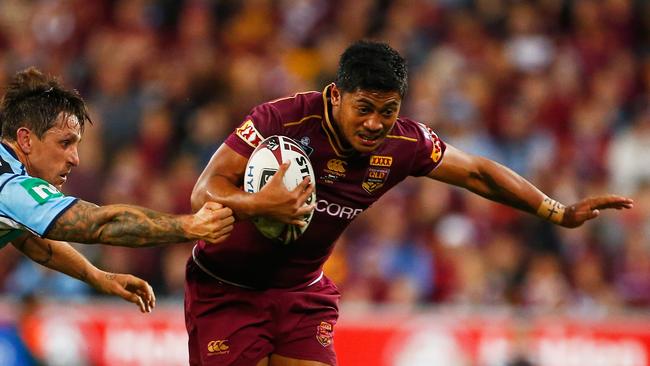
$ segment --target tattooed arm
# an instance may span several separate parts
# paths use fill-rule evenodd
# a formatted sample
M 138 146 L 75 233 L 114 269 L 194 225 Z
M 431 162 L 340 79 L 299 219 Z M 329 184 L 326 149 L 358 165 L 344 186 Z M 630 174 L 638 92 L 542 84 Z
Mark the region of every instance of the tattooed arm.
M 11 242 L 17 249 L 36 262 L 49 268 L 58 271 L 87 283 L 102 293 L 119 296 L 127 301 L 137 304 L 142 312 L 150 312 L 155 305 L 155 297 L 151 286 L 143 280 L 128 274 L 118 274 L 105 272 L 92 265 L 84 256 L 67 243 L 36 237 L 29 234 L 25 234 Z
M 141 207 L 122 204 L 99 206 L 79 200 L 54 222 L 53 226 L 45 236 L 50 239 L 70 241 L 84 243 L 102 243 L 120 246 L 137 247 L 180 242 L 189 240 L 202 239 L 215 243 L 222 241 L 228 236 L 233 227 L 234 218 L 230 209 L 214 202 L 207 203 L 196 213 L 192 215 L 175 215 L 165 214 Z

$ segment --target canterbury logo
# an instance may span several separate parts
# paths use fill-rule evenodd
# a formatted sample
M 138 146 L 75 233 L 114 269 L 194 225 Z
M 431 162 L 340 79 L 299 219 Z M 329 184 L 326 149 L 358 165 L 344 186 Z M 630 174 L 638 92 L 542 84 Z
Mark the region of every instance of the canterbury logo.
M 341 160 L 337 159 L 332 159 L 327 162 L 327 169 L 328 169 L 332 171 L 340 173 L 345 173 L 345 166 L 347 163 Z
M 211 353 L 224 353 L 228 352 L 229 348 L 229 346 L 225 343 L 229 342 L 226 340 L 218 340 L 214 341 L 210 341 L 207 346 L 208 351 Z

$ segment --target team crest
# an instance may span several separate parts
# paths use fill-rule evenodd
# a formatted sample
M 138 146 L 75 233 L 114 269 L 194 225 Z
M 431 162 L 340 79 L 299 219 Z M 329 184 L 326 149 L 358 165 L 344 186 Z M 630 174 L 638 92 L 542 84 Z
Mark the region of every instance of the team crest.
M 384 186 L 390 171 L 390 169 L 386 168 L 373 167 L 369 167 L 366 173 L 365 179 L 362 184 L 363 189 L 370 194 Z
M 254 148 L 256 148 L 263 139 L 262 135 L 257 131 L 252 121 L 253 120 L 247 120 L 239 127 L 235 130 L 235 134 L 238 136 L 248 144 Z
M 321 322 L 317 329 L 316 337 L 318 341 L 323 347 L 327 347 L 331 345 L 333 340 L 333 325 L 327 322 Z

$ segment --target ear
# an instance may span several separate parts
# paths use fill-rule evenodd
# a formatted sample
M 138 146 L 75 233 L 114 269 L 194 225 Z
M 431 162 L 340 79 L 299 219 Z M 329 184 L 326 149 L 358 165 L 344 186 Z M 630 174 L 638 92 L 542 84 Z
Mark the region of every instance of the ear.
M 16 135 L 17 145 L 19 146 L 23 153 L 28 154 L 31 152 L 31 146 L 32 138 L 36 136 L 28 128 L 24 127 L 20 127 L 17 131 Z
M 334 83 L 331 88 L 330 97 L 331 102 L 332 106 L 336 106 L 336 107 L 340 106 L 341 100 L 341 93 L 340 91 Z

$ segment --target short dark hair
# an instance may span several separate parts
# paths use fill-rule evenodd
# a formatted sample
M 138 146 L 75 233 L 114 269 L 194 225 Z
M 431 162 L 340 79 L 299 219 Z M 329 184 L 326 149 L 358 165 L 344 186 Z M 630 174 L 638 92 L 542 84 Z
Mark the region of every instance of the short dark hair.
M 336 86 L 344 92 L 354 92 L 358 90 L 393 91 L 397 91 L 402 98 L 406 93 L 408 81 L 406 61 L 402 58 L 398 52 L 385 43 L 364 40 L 355 42 L 344 51 L 340 58 L 336 81 Z
M 0 123 L 2 127 L 2 138 L 12 141 L 16 140 L 17 130 L 22 127 L 26 127 L 35 133 L 38 138 L 42 138 L 46 131 L 53 127 L 58 117 L 61 112 L 76 116 L 82 132 L 86 121 L 91 123 L 85 103 L 77 91 L 63 88 L 56 78 L 45 75 L 35 68 L 31 67 L 17 73 L 10 82 L 0 105 Z

